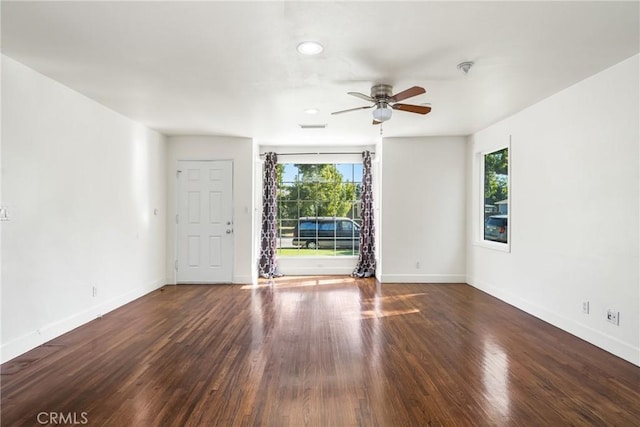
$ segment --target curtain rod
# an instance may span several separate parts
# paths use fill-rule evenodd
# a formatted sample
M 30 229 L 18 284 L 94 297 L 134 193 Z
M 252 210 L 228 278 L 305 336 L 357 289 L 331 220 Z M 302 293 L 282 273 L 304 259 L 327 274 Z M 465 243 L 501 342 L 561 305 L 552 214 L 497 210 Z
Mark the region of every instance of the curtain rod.
M 361 154 L 365 151 L 360 151 L 362 152 L 310 152 L 288 153 L 276 153 L 277 156 L 306 155 L 338 155 L 342 154 L 347 155 L 352 155 Z M 261 157 L 265 156 L 266 153 L 261 153 L 260 156 Z M 375 152 L 371 151 L 370 154 L 375 154 Z

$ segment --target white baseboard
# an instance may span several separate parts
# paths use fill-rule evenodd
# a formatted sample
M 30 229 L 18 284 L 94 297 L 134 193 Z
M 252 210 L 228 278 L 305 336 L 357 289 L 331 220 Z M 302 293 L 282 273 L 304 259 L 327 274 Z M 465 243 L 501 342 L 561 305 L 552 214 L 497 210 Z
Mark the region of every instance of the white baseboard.
M 504 290 L 478 281 L 471 277 L 467 277 L 466 282 L 470 285 L 499 299 L 546 322 L 582 339 L 635 365 L 640 366 L 640 348 L 635 348 L 631 345 L 605 333 L 566 317 L 558 314 L 536 304 L 530 302 Z
M 89 322 L 140 297 L 165 285 L 165 279 L 159 279 L 141 286 L 123 294 L 92 306 L 87 309 L 78 312 L 70 316 L 42 326 L 36 330 L 3 344 L 0 348 L 0 363 L 4 363 L 24 353 L 57 337 Z
M 241 284 L 243 285 L 255 283 L 251 275 L 237 275 L 239 276 L 234 276 L 233 280 L 233 284 Z
M 453 283 L 466 283 L 466 276 L 463 274 L 382 274 L 379 280 L 382 283 Z

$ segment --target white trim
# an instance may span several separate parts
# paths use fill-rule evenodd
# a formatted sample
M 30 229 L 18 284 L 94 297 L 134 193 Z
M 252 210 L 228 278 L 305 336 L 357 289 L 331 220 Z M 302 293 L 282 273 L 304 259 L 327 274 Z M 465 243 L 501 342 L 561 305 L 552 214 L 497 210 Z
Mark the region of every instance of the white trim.
M 174 198 L 173 202 L 174 206 L 174 213 L 173 218 L 168 218 L 169 221 L 172 221 L 173 229 L 173 259 L 171 260 L 172 270 L 171 279 L 170 284 L 177 284 L 177 271 L 176 266 L 178 262 L 178 255 L 179 225 L 177 220 L 179 213 L 179 204 L 180 174 L 181 172 L 179 168 L 180 160 L 177 160 L 174 165 L 175 174 L 174 179 Z M 167 237 L 168 239 L 168 232 Z
M 636 348 L 612 336 L 563 316 L 515 295 L 508 291 L 489 284 L 477 281 L 472 277 L 467 277 L 468 284 L 513 306 L 577 337 L 582 339 L 631 363 L 640 366 L 640 348 Z
M 483 247 L 485 248 L 508 253 L 511 252 L 510 245 L 504 243 L 496 242 L 485 240 L 477 241 L 472 242 L 473 246 Z M 510 236 L 510 231 L 508 231 L 508 235 Z M 508 240 L 510 239 L 508 236 Z
M 251 284 L 255 282 L 253 277 L 249 275 L 239 275 L 233 277 L 233 284 L 243 284 L 241 285 Z
M 352 163 L 362 163 L 362 152 L 367 151 L 371 151 L 375 153 L 377 147 L 373 144 L 338 146 L 323 145 L 305 146 L 290 145 L 292 146 L 268 145 L 259 146 L 259 156 L 269 152 L 275 152 L 278 156 L 278 163 L 318 164 L 323 163 L 329 164 Z M 372 160 L 377 156 L 373 155 Z
M 107 301 L 94 305 L 87 309 L 63 319 L 45 325 L 36 330 L 3 344 L 0 348 L 1 359 L 0 363 L 4 363 L 28 351 L 76 328 L 92 321 L 143 296 L 160 288 L 165 285 L 166 279 L 162 278 L 138 287 L 126 293 L 113 298 Z
M 423 284 L 432 283 L 466 283 L 466 278 L 465 274 L 382 274 L 380 278 L 380 283 L 425 283 Z

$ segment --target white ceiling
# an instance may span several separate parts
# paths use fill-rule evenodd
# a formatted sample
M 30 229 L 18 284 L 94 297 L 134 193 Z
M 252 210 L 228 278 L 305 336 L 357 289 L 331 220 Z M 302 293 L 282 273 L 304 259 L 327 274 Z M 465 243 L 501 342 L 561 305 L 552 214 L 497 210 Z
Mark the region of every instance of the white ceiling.
M 418 104 L 430 103 L 434 111 L 425 116 L 397 111 L 383 129 L 385 136 L 464 135 L 475 132 L 542 99 L 639 52 L 639 2 L 292 2 L 261 1 L 257 2 L 54 2 L 2 2 L 2 53 L 127 116 L 167 135 L 227 135 L 251 137 L 263 144 L 361 144 L 374 142 L 379 136 L 379 126 L 371 126 L 371 109 L 333 116 L 329 112 L 366 105 L 366 101 L 347 95 L 348 90 L 369 94 L 372 83 L 392 83 L 395 93 L 417 84 L 428 92 L 402 102 Z M 295 50 L 300 40 L 320 40 L 325 51 L 316 57 L 304 57 Z M 455 66 L 462 61 L 476 62 L 466 77 Z M 327 124 L 326 129 L 302 130 L 299 124 Z M 303 113 L 309 107 L 321 110 L 316 116 Z

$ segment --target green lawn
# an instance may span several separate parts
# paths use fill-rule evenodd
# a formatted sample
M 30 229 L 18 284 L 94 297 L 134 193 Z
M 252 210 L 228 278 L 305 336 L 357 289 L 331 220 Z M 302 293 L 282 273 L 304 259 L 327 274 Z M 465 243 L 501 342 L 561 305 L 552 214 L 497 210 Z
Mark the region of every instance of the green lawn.
M 299 256 L 357 256 L 359 252 L 355 252 L 349 249 L 341 249 L 337 250 L 329 249 L 313 249 L 299 248 L 301 249 L 293 248 L 281 248 L 277 250 L 277 256 L 288 256 L 292 257 Z

